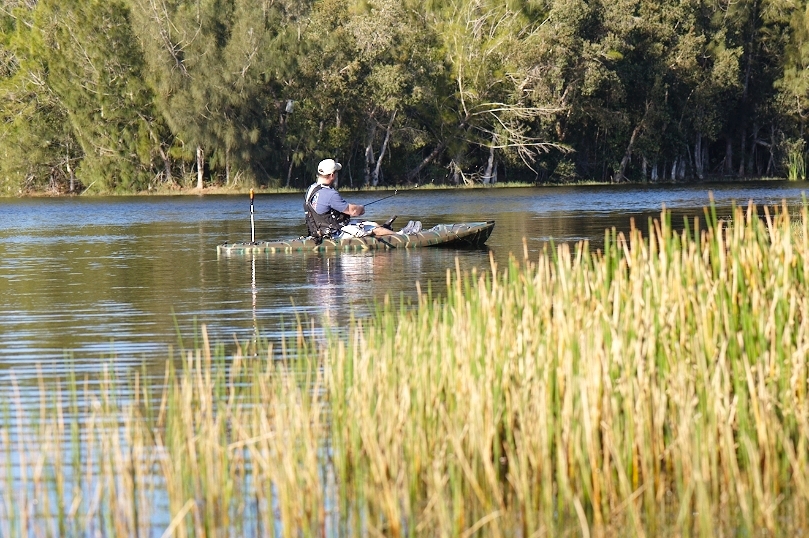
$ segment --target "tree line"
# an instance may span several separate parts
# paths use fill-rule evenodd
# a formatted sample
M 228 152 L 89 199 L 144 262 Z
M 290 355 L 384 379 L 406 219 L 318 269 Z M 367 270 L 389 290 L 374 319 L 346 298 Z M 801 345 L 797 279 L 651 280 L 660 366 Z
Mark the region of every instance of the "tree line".
M 411 183 L 428 179 L 450 183 L 611 181 L 656 182 L 768 176 L 805 177 L 804 119 L 809 111 L 809 6 L 801 0 L 0 0 L 0 192 L 5 195 L 39 191 L 72 192 L 132 192 L 176 186 L 238 185 L 303 187 L 312 181 L 317 161 L 330 156 L 343 162 L 342 183 L 357 186 Z

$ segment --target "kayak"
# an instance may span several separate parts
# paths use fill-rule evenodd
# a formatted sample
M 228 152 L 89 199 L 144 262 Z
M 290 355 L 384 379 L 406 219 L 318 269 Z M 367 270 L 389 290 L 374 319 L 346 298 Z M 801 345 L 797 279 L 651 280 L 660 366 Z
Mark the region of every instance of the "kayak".
M 386 250 L 399 248 L 442 247 L 459 248 L 482 247 L 489 237 L 495 225 L 494 221 L 453 224 L 440 224 L 413 234 L 398 233 L 379 237 L 370 236 L 358 237 L 345 237 L 338 239 L 324 239 L 319 245 L 311 236 L 288 240 L 236 243 L 227 243 L 216 246 L 218 254 L 275 253 L 305 251 L 321 252 L 332 251 L 348 251 Z

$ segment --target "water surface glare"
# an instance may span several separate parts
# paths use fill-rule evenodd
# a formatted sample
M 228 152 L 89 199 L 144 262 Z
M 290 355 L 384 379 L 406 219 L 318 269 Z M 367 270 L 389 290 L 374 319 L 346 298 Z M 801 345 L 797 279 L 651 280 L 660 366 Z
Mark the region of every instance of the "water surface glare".
M 675 225 L 687 217 L 700 217 L 712 192 L 720 212 L 727 214 L 732 203 L 780 204 L 782 200 L 797 209 L 807 188 L 804 182 L 777 182 L 666 186 L 561 187 L 403 192 L 369 208 L 368 219 L 382 221 L 396 213 L 398 227 L 419 218 L 426 228 L 441 223 L 495 220 L 497 224 L 486 249 L 465 251 L 434 249 L 333 255 L 291 254 L 218 259 L 215 245 L 227 241 L 244 241 L 250 238 L 249 203 L 247 196 L 69 198 L 65 199 L 5 199 L 0 202 L 0 385 L 7 388 L 12 371 L 17 381 L 33 380 L 39 367 L 49 375 L 60 375 L 68 358 L 86 372 L 113 361 L 117 367 L 150 362 L 161 364 L 171 346 L 192 345 L 196 327 L 205 322 L 212 340 L 230 345 L 259 333 L 272 340 L 293 329 L 297 319 L 320 318 L 328 311 L 332 323 L 344 324 L 350 314 L 367 315 L 372 302 L 385 297 L 415 299 L 417 281 L 425 291 L 429 283 L 436 293 L 442 292 L 448 268 L 488 270 L 490 253 L 498 263 L 504 263 L 512 252 L 522 256 L 524 242 L 533 257 L 551 240 L 557 243 L 589 240 L 595 248 L 602 244 L 605 229 L 629 230 L 632 219 L 644 231 L 649 217 L 657 217 L 664 206 L 673 212 Z M 292 238 L 304 233 L 300 194 L 256 196 L 256 235 L 258 239 Z M 344 193 L 348 200 L 361 203 L 381 197 L 386 193 Z

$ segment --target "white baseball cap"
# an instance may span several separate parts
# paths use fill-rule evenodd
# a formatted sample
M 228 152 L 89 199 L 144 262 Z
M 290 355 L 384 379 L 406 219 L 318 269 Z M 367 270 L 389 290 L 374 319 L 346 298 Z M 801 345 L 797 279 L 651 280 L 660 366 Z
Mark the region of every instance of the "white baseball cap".
M 342 166 L 341 164 L 332 159 L 325 159 L 320 162 L 318 166 L 318 174 L 323 176 L 327 176 L 337 171 L 341 170 Z

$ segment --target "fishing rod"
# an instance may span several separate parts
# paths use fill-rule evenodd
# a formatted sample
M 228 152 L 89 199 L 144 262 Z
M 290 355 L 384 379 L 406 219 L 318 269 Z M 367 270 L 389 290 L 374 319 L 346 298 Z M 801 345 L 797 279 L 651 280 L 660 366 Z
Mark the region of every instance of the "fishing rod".
M 400 189 L 395 189 L 393 194 L 386 196 L 368 203 L 364 204 L 364 207 L 387 199 L 397 195 Z M 420 184 L 416 184 L 415 186 L 403 190 L 400 192 L 404 192 L 414 190 L 420 187 Z
M 254 190 L 251 188 L 249 193 L 250 197 L 250 209 L 251 231 L 251 243 L 255 243 L 255 235 L 254 212 Z

